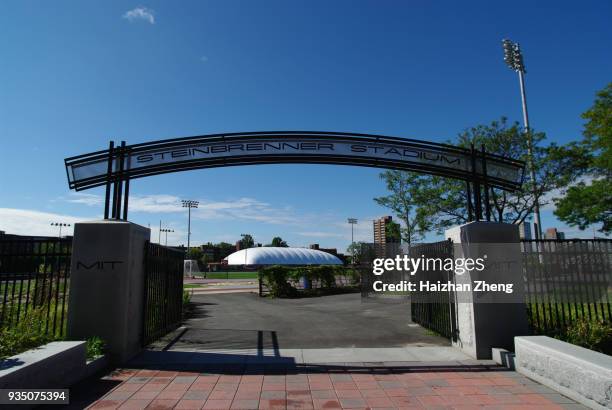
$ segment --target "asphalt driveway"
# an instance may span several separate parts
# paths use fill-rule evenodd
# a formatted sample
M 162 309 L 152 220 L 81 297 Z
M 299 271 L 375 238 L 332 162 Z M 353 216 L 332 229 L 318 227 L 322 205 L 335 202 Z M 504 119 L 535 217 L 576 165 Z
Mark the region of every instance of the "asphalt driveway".
M 172 345 L 171 350 L 195 349 L 313 349 L 347 347 L 362 348 L 377 348 L 419 346 L 450 346 L 448 339 L 433 335 L 410 321 L 410 304 L 405 302 L 373 301 L 362 302 L 361 295 L 357 293 L 297 299 L 277 299 L 261 298 L 251 293 L 231 293 L 227 294 L 197 295 L 192 296 L 194 308 L 191 318 L 186 321 L 187 331 Z

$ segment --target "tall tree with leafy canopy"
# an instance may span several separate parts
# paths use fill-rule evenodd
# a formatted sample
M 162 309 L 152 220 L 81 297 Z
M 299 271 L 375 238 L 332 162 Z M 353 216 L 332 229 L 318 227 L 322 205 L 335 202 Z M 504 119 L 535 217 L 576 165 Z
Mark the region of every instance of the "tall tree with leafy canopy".
M 288 245 L 286 241 L 285 241 L 280 237 L 274 237 L 271 242 L 272 243 L 265 246 L 270 247 L 288 247 Z
M 381 174 L 391 195 L 381 198 L 375 198 L 376 202 L 393 210 L 406 226 L 407 234 L 422 236 L 427 230 L 441 233 L 448 227 L 467 222 L 468 218 L 466 185 L 464 181 L 412 172 L 387 171 Z M 536 190 L 525 173 L 522 187 L 519 191 L 509 192 L 498 189 L 490 189 L 489 202 L 492 212 L 491 217 L 493 221 L 519 224 L 526 220 L 532 212 L 537 197 L 541 205 L 546 205 L 545 195 L 562 184 L 568 167 L 567 160 L 555 154 L 559 148 L 553 144 L 544 146 L 545 134 L 532 131 L 534 160 L 536 171 Z M 483 144 L 487 152 L 514 159 L 527 160 L 527 143 L 522 129 L 517 122 L 509 124 L 506 118 L 502 118 L 487 125 L 479 125 L 468 129 L 459 134 L 456 140 L 449 143 L 470 149 L 472 143 L 479 150 Z M 411 224 L 406 224 L 407 219 Z
M 609 235 L 612 231 L 612 83 L 610 83 L 598 93 L 593 105 L 589 110 L 582 114 L 582 118 L 586 120 L 583 133 L 584 139 L 577 143 L 571 143 L 559 150 L 558 154 L 570 163 L 569 172 L 575 182 L 565 190 L 562 197 L 555 199 L 556 209 L 554 213 L 561 220 L 572 226 L 577 226 L 581 231 L 592 225 L 600 225 L 599 232 Z
M 351 256 L 354 261 L 354 264 L 358 265 L 371 259 L 376 257 L 374 253 L 374 248 L 365 242 L 359 241 L 358 242 L 354 242 L 349 245 L 346 250 L 347 254 Z
M 385 235 L 387 239 L 389 242 L 398 243 L 401 241 L 401 230 L 400 225 L 394 222 L 391 221 L 386 223 L 385 228 Z
M 251 234 L 244 234 L 239 242 L 240 242 L 240 247 L 241 249 L 252 248 L 255 246 L 255 242 Z
M 400 230 L 401 239 L 410 246 L 413 242 L 422 238 L 424 230 L 423 221 L 415 216 L 415 207 L 419 204 L 414 200 L 415 193 L 418 189 L 421 175 L 410 172 L 394 170 L 388 170 L 380 174 L 381 179 L 385 181 L 389 195 L 380 197 L 374 199 L 378 204 L 392 210 L 396 216 L 403 222 L 403 226 Z

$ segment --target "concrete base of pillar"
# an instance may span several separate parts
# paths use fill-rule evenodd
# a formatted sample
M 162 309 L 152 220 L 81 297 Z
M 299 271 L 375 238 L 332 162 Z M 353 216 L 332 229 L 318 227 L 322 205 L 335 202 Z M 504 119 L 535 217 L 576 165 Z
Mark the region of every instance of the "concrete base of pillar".
M 457 283 L 469 283 L 473 286 L 476 279 L 492 280 L 497 283 L 508 283 L 513 285 L 513 294 L 493 293 L 486 296 L 487 303 L 476 300 L 480 297 L 473 292 L 467 296 L 463 293 L 457 303 L 456 310 L 458 334 L 457 339 L 453 344 L 472 357 L 479 359 L 490 359 L 492 347 L 512 349 L 514 337 L 528 335 L 528 326 L 526 308 L 524 301 L 524 287 L 519 233 L 517 225 L 479 221 L 451 228 L 445 232 L 445 236 L 453 241 L 454 245 L 455 258 L 481 258 L 486 252 L 487 256 L 484 272 L 469 272 L 455 276 Z
M 69 338 L 73 340 L 85 340 L 96 335 L 106 342 L 107 351 L 112 362 L 119 363 L 124 362 L 139 352 L 141 348 L 144 301 L 144 261 L 145 243 L 150 239 L 150 229 L 126 221 L 103 220 L 75 224 L 74 231 L 67 330 Z

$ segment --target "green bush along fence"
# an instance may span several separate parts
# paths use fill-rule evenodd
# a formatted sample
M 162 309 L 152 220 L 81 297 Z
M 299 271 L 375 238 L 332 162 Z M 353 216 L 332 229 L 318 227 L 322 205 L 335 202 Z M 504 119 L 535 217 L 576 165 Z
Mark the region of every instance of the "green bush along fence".
M 72 240 L 68 238 L 38 238 L 21 237 L 15 238 L 0 239 L 0 330 L 16 329 L 23 322 L 34 323 L 38 333 L 43 334 L 51 338 L 61 338 L 65 336 L 67 316 Z
M 554 333 L 566 328 L 572 322 L 580 318 L 595 320 L 612 321 L 612 241 L 608 240 L 528 240 L 522 241 L 523 261 L 527 305 L 532 329 L 544 333 Z
M 523 270 L 525 283 L 527 312 L 532 334 L 547 335 L 577 342 L 578 335 L 587 331 L 595 332 L 604 331 L 612 325 L 612 240 L 600 239 L 591 240 L 579 239 L 567 240 L 523 240 L 521 243 L 523 255 Z
M 356 287 L 360 281 L 360 275 L 358 270 L 341 266 L 331 266 L 327 265 L 313 266 L 298 266 L 294 267 L 274 265 L 260 269 L 259 274 L 259 292 L 260 296 L 269 295 L 275 297 L 293 297 L 311 292 L 329 291 L 335 289 Z M 305 283 L 310 283 L 310 289 L 305 289 Z

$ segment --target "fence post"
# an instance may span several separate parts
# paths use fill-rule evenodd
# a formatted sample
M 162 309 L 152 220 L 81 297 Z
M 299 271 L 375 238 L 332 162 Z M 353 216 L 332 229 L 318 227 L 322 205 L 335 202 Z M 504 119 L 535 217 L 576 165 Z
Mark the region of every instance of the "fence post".
M 145 243 L 150 237 L 150 229 L 129 222 L 114 220 L 105 220 L 79 223 L 75 224 L 74 231 L 67 333 L 71 340 L 84 340 L 96 336 L 104 340 L 112 362 L 117 363 L 125 362 L 141 350 L 143 310 L 145 297 L 144 292 L 144 263 Z
M 519 234 L 517 225 L 492 222 L 476 221 L 451 228 L 445 232 L 445 236 L 453 241 L 454 259 L 465 258 L 484 258 L 484 269 L 480 272 L 474 269 L 463 273 L 455 268 L 455 280 L 457 284 L 470 286 L 472 291 L 459 291 L 455 293 L 456 299 L 457 341 L 453 341 L 453 345 L 459 348 L 469 355 L 477 359 L 490 359 L 492 347 L 512 349 L 514 337 L 528 335 L 528 325 L 525 302 L 525 294 Z M 497 291 L 481 292 L 476 290 L 481 281 L 496 284 L 512 285 L 512 294 Z

